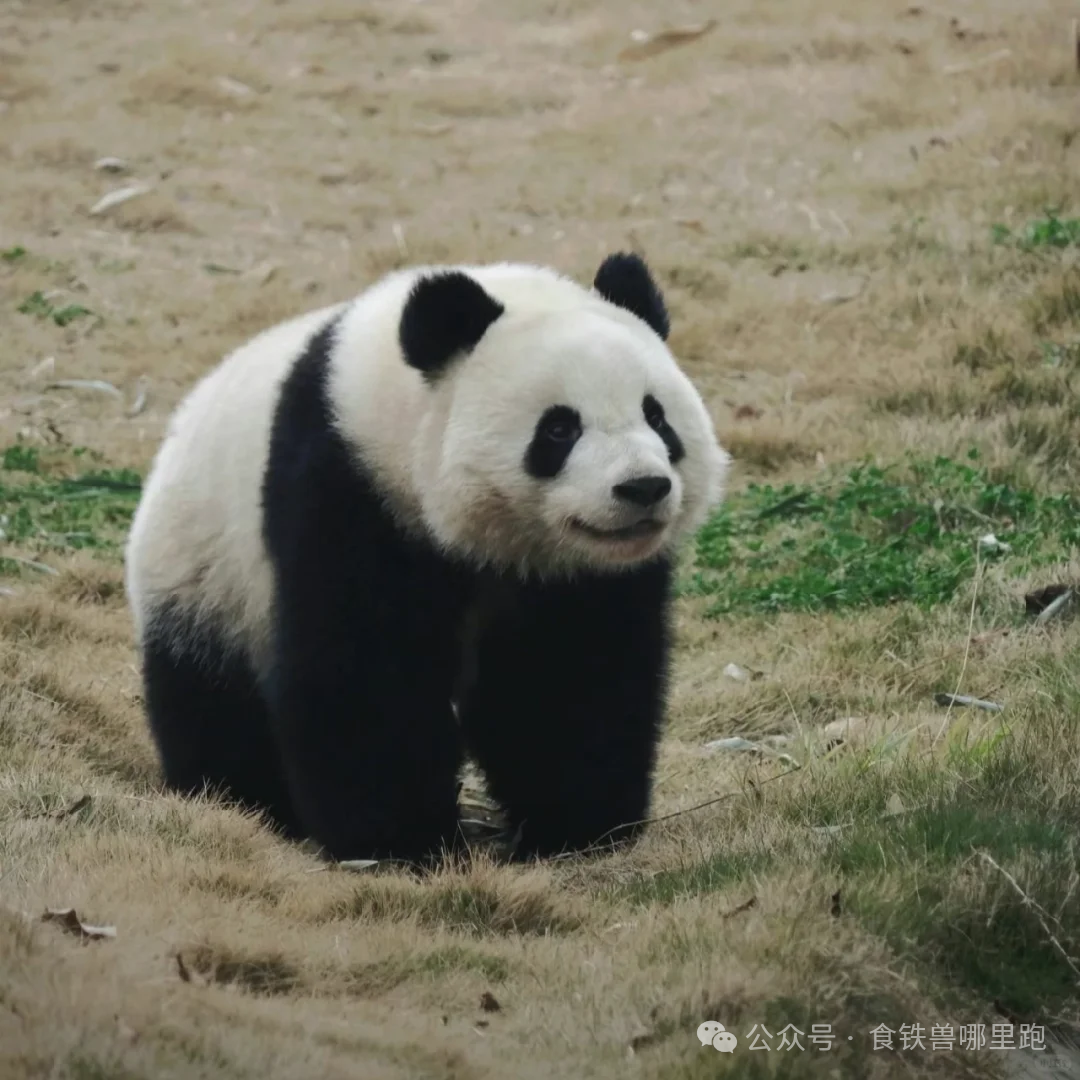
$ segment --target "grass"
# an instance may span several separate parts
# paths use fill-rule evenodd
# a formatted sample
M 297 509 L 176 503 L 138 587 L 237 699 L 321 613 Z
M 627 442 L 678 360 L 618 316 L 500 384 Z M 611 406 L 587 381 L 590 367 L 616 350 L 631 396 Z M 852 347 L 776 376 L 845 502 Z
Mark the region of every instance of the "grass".
M 74 304 L 65 305 L 61 307 L 55 305 L 40 291 L 36 291 L 17 307 L 19 313 L 31 315 L 44 319 L 51 319 L 57 326 L 65 327 L 79 318 L 95 314 L 82 305 Z
M 807 484 L 750 485 L 718 512 L 697 537 L 695 568 L 686 593 L 714 598 L 706 614 L 844 610 L 906 601 L 924 607 L 948 602 L 973 578 L 980 559 L 1002 561 L 1014 577 L 1056 562 L 1067 562 L 1080 546 L 1080 502 L 1070 494 L 1043 495 L 994 480 L 973 451 L 965 463 L 939 457 L 930 461 L 914 459 L 892 466 L 861 465 Z
M 0 283 L 6 319 L 0 381 L 0 1074 L 6 1078 L 462 1077 L 814 1080 L 841 1077 L 1042 1080 L 1079 1071 L 1080 864 L 1080 620 L 1075 606 L 1042 624 L 1024 610 L 1027 593 L 1080 582 L 1076 507 L 1080 452 L 1076 82 L 1052 0 L 1013 0 L 951 19 L 925 5 L 808 0 L 797 12 L 735 0 L 720 30 L 642 61 L 618 60 L 630 33 L 701 22 L 700 4 L 677 0 L 659 16 L 611 3 L 425 5 L 422 21 L 379 2 L 282 6 L 101 0 L 92 19 L 43 19 L 27 4 L 13 22 L 20 51 L 0 51 Z M 604 252 L 637 249 L 655 266 L 672 312 L 672 342 L 736 460 L 730 500 L 689 547 L 675 610 L 676 650 L 651 825 L 639 846 L 613 857 L 506 867 L 481 856 L 420 879 L 386 868 L 338 872 L 219 803 L 164 795 L 145 719 L 120 551 L 140 485 L 178 399 L 225 352 L 277 320 L 344 297 L 390 267 L 423 261 L 523 259 L 552 264 L 587 282 Z M 962 1048 L 874 1050 L 872 1029 L 1004 1024 L 1037 1025 L 1054 1053 Z M 86 943 L 39 917 L 46 907 L 69 907 L 117 937 Z M 153 181 L 154 192 L 92 216 L 101 195 L 130 181 Z M 738 1034 L 735 1054 L 718 1054 L 694 1035 L 707 1018 Z M 1001 713 L 937 702 L 955 692 L 1002 705 Z M 139 410 L 70 383 L 105 380 Z M 102 154 L 123 155 L 126 177 L 94 169 Z M 800 1029 L 805 1050 L 777 1049 L 787 1025 Z M 810 1048 L 811 1025 L 829 1025 L 831 1049 Z M 482 803 L 479 780 L 469 774 L 462 798 Z M 756 1026 L 773 1050 L 749 1050 Z M 716 748 L 736 734 L 751 750 Z
M 53 454 L 49 473 L 42 474 L 43 464 L 36 448 L 15 444 L 4 449 L 0 474 L 0 527 L 4 540 L 38 554 L 72 552 L 85 549 L 95 549 L 116 554 L 121 547 L 141 490 L 140 477 L 131 470 L 99 469 L 66 476 L 58 474 L 57 469 L 63 465 L 75 465 L 82 456 L 64 455 L 69 460 L 62 462 Z M 0 554 L 0 564 L 12 564 Z
M 1041 249 L 1062 249 L 1080 246 L 1080 218 L 1061 218 L 1056 210 L 1047 210 L 1044 216 L 1030 221 L 1016 234 L 1006 226 L 998 224 L 993 227 L 993 238 L 997 244 L 1012 244 L 1025 251 L 1033 251 Z

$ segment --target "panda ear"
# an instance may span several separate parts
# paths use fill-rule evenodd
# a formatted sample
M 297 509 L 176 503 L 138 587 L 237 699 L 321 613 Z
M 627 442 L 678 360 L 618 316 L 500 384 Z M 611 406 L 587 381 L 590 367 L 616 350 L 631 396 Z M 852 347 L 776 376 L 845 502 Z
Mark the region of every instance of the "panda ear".
M 457 355 L 470 352 L 480 340 L 491 324 L 503 314 L 504 307 L 487 293 L 475 279 L 459 271 L 446 271 L 420 278 L 412 287 L 401 314 L 399 326 L 399 341 L 407 363 L 420 371 L 429 382 L 434 382 Z
M 603 261 L 596 274 L 593 285 L 594 290 L 604 299 L 638 316 L 663 340 L 667 339 L 670 329 L 670 321 L 663 297 L 644 261 L 634 253 L 616 253 L 610 255 Z

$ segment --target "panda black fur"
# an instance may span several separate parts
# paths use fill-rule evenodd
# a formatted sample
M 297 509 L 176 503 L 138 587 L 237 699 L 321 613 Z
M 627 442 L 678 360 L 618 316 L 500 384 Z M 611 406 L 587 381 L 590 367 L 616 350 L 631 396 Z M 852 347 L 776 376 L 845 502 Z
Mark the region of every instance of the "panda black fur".
M 547 269 L 521 265 L 417 268 L 392 274 L 353 300 L 275 326 L 229 356 L 192 391 L 173 417 L 136 513 L 126 554 L 128 591 L 142 657 L 146 706 L 168 787 L 187 793 L 212 788 L 265 813 L 286 835 L 316 839 L 332 858 L 420 858 L 457 845 L 457 772 L 467 752 L 520 835 L 519 855 L 541 855 L 631 838 L 646 815 L 669 671 L 668 602 L 674 546 L 721 500 L 727 462 L 702 401 L 667 349 L 668 317 L 661 294 L 639 257 L 613 254 L 602 263 L 590 291 Z

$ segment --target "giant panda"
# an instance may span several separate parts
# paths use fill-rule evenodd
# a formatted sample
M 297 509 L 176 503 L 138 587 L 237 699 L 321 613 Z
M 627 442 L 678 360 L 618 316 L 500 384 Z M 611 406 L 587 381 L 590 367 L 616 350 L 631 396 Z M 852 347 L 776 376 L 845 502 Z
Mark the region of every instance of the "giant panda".
M 184 793 L 213 790 L 257 811 L 285 836 L 314 841 L 327 858 L 429 860 L 458 847 L 458 774 L 468 754 L 518 837 L 519 858 L 592 850 L 633 840 L 648 812 L 656 749 L 664 714 L 670 649 L 669 605 L 675 549 L 723 498 L 728 459 L 701 398 L 666 346 L 670 321 L 661 292 L 640 256 L 620 253 L 605 257 L 588 288 L 549 268 L 520 264 L 419 267 L 392 272 L 353 299 L 292 319 L 241 345 L 200 381 L 176 409 L 148 475 L 126 546 L 126 586 L 140 652 L 145 706 L 168 789 Z

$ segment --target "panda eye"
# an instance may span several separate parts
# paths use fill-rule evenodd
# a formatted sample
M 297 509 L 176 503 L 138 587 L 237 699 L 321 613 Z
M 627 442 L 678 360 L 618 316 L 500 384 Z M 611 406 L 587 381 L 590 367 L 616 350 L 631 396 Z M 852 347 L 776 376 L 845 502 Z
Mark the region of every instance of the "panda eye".
M 647 395 L 644 399 L 643 404 L 643 411 L 645 419 L 648 425 L 659 433 L 666 425 L 666 420 L 663 408 L 657 400 L 651 395 Z
M 563 407 L 557 407 L 550 410 L 541 422 L 541 433 L 546 440 L 556 443 L 563 443 L 575 441 L 581 435 L 581 425 L 579 417 L 574 410 Z

